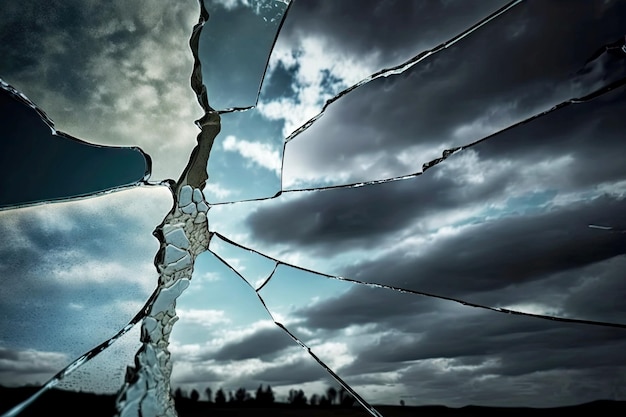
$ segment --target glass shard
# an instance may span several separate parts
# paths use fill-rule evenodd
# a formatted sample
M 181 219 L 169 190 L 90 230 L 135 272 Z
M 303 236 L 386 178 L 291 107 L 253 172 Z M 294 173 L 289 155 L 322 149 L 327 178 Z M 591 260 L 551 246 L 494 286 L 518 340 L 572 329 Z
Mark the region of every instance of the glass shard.
M 594 13 L 594 5 L 579 5 L 576 13 L 564 18 L 578 21 L 555 28 L 548 23 L 555 11 L 549 4 L 520 3 L 484 26 L 424 61 L 384 78 L 377 78 L 333 102 L 318 120 L 287 144 L 284 168 L 284 184 L 287 189 L 357 182 L 405 175 L 422 171 L 422 165 L 441 156 L 444 151 L 472 142 L 567 100 L 584 96 L 623 77 L 623 59 L 605 52 L 603 57 L 587 63 L 590 56 L 599 48 L 623 35 L 615 13 Z M 536 31 L 525 30 L 530 15 L 542 26 Z M 573 50 L 562 48 L 563 39 L 583 47 Z M 549 40 L 537 48 L 538 38 Z M 529 61 L 545 63 L 533 66 Z M 528 53 L 509 54 L 514 50 Z M 500 39 L 495 46 L 492 39 Z
M 283 150 L 283 141 L 280 124 L 263 118 L 257 109 L 251 109 L 246 111 L 229 113 L 221 115 L 222 124 L 220 133 L 212 150 L 207 169 L 210 180 L 204 189 L 208 201 L 212 203 L 228 202 L 271 197 L 277 194 L 281 188 L 281 177 Z
M 170 5 L 157 0 L 148 0 L 132 4 L 120 0 L 98 3 L 70 0 L 59 3 L 45 0 L 7 0 L 0 6 L 0 77 L 23 93 L 44 110 L 59 130 L 97 145 L 138 146 L 151 156 L 153 164 L 152 180 L 157 181 L 177 177 L 185 166 L 197 129 L 192 122 L 203 114 L 195 103 L 193 91 L 189 89 L 189 75 L 194 60 L 188 49 L 189 32 L 198 16 L 197 0 L 185 0 Z
M 256 105 L 259 92 L 271 51 L 289 4 L 289 0 L 234 1 L 226 2 L 215 0 L 202 0 L 203 5 L 209 12 L 209 19 L 202 31 L 199 41 L 198 55 L 202 65 L 202 78 L 207 89 L 209 102 L 213 108 L 222 111 L 231 109 L 252 107 Z
M 0 79 L 0 131 L 2 135 L 0 146 L 0 190 L 0 209 L 91 195 L 135 185 L 149 178 L 151 170 L 150 157 L 137 148 L 117 148 L 92 145 L 56 130 L 52 122 L 43 111 L 22 94 Z

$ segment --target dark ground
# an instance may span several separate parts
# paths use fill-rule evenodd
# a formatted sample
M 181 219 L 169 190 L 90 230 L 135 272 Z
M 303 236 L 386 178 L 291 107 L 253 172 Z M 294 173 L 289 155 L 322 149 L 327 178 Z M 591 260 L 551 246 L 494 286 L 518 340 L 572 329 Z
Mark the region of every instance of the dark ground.
M 384 417 L 407 417 L 411 416 L 430 417 L 497 417 L 547 416 L 563 415 L 580 412 L 584 415 L 609 416 L 626 416 L 626 401 L 610 401 L 606 400 L 568 407 L 538 409 L 534 408 L 503 408 L 472 406 L 460 408 L 450 408 L 442 406 L 375 406 Z M 287 404 L 277 403 L 270 407 L 260 407 L 252 405 L 216 407 L 214 404 L 201 401 L 193 402 L 187 399 L 177 402 L 178 417 L 239 417 L 272 415 L 278 417 L 365 417 L 370 415 L 360 407 L 349 408 L 329 407 L 315 407 L 307 406 L 295 408 Z M 59 414 L 65 417 L 81 416 L 98 417 L 110 417 L 114 415 L 114 396 L 52 390 L 45 393 L 19 416 L 36 417 Z M 32 387 L 10 388 L 0 387 L 0 414 L 34 393 L 38 389 Z

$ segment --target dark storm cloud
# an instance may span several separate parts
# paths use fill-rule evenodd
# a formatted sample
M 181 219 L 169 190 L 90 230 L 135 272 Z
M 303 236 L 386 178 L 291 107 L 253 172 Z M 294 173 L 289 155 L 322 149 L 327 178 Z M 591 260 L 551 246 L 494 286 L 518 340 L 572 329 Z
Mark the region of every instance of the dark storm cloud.
M 354 264 L 341 272 L 343 276 L 367 282 L 378 282 L 494 306 L 502 306 L 538 303 L 561 315 L 592 320 L 623 322 L 626 311 L 621 300 L 626 287 L 622 277 L 626 250 L 626 235 L 587 228 L 587 224 L 615 222 L 626 208 L 624 201 L 606 197 L 601 197 L 592 201 L 533 215 L 504 217 L 497 221 L 470 226 L 459 234 L 442 239 L 418 255 L 408 256 L 405 251 L 397 251 L 373 260 L 365 260 Z M 388 329 L 406 329 L 412 323 L 428 322 L 431 314 L 447 306 L 458 306 L 458 304 L 380 289 L 354 286 L 350 291 L 299 310 L 296 314 L 304 319 L 307 327 L 332 331 L 356 324 L 375 324 L 379 332 Z
M 403 330 L 407 333 L 387 334 L 376 343 L 370 344 L 358 352 L 359 361 L 366 363 L 393 363 L 442 358 L 465 358 L 478 357 L 466 363 L 479 362 L 492 358 L 498 358 L 497 373 L 513 375 L 558 368 L 579 368 L 609 365 L 617 360 L 620 352 L 626 343 L 626 333 L 615 329 L 594 327 L 579 325 L 567 325 L 534 319 L 497 314 L 492 312 L 481 312 L 471 311 L 466 314 L 451 315 L 435 314 L 431 315 L 429 320 L 416 320 L 408 322 Z M 355 371 L 361 366 L 360 362 L 351 365 Z M 609 355 L 598 355 L 595 350 Z M 542 351 L 547 353 L 540 355 Z M 574 360 L 577 356 L 580 360 Z
M 450 209 L 493 197 L 510 183 L 514 173 L 509 178 L 502 176 L 489 179 L 484 183 L 467 190 L 466 186 L 453 178 L 430 175 L 425 175 L 413 180 L 359 188 L 345 189 L 307 194 L 293 201 L 259 208 L 248 216 L 247 222 L 258 239 L 273 243 L 285 243 L 308 247 L 324 252 L 330 253 L 339 249 L 351 249 L 357 247 L 373 247 L 380 244 L 380 238 L 403 229 L 420 217 L 431 214 L 436 211 Z
M 422 315 L 427 314 L 435 310 L 439 304 L 437 300 L 427 299 L 409 294 L 402 294 L 398 292 L 376 288 L 362 287 L 356 285 L 348 291 L 340 296 L 326 299 L 309 307 L 297 310 L 293 314 L 305 318 L 304 327 L 311 329 L 318 329 L 333 330 L 342 329 L 350 325 L 359 325 L 376 324 L 378 330 L 384 330 L 397 321 L 401 322 L 410 317 L 413 321 Z
M 267 369 L 255 374 L 256 379 L 270 383 L 274 385 L 298 385 L 306 382 L 329 379 L 328 373 L 316 362 L 311 358 L 305 358 L 292 363 L 288 363 Z
M 123 7 L 126 16 L 119 16 L 120 9 L 118 5 L 95 4 L 78 0 L 51 3 L 47 1 L 4 2 L 3 7 L 0 37 L 3 41 L 0 48 L 3 58 L 0 68 L 0 74 L 9 80 L 14 79 L 20 80 L 35 73 L 42 77 L 41 82 L 53 89 L 58 94 L 64 95 L 77 104 L 87 101 L 97 87 L 90 72 L 93 57 L 108 55 L 119 62 L 128 59 L 133 48 L 129 47 L 147 33 L 154 30 L 158 22 L 150 22 L 148 18 L 142 19 L 140 14 L 141 6 L 135 5 Z M 169 18 L 184 24 L 179 14 L 173 13 Z M 46 71 L 40 71 L 45 58 Z M 70 45 L 73 51 L 71 54 L 65 53 Z M 111 98 L 104 94 L 104 101 Z
M 247 221 L 256 237 L 268 242 L 296 244 L 330 252 L 338 248 L 370 247 L 378 243 L 377 238 L 388 236 L 421 218 L 438 211 L 469 207 L 477 203 L 487 205 L 491 199 L 505 198 L 518 188 L 514 184 L 531 181 L 537 192 L 548 190 L 564 192 L 578 190 L 624 178 L 623 161 L 626 155 L 623 145 L 623 115 L 626 110 L 626 97 L 621 89 L 588 103 L 575 105 L 509 131 L 471 148 L 478 158 L 474 163 L 448 172 L 447 167 L 461 157 L 464 151 L 454 156 L 417 178 L 407 181 L 374 186 L 306 194 L 295 200 L 279 204 L 263 206 L 249 215 Z M 473 184 L 458 180 L 458 175 L 484 173 L 485 182 Z M 511 164 L 499 171 L 489 172 L 489 167 L 505 163 Z M 556 161 L 563 157 L 572 158 L 565 166 L 559 165 Z
M 626 235 L 618 233 L 601 233 L 597 230 L 588 228 L 588 224 L 614 223 L 619 222 L 626 207 L 626 201 L 607 197 L 600 197 L 589 202 L 579 203 L 533 215 L 504 217 L 496 221 L 471 226 L 454 236 L 443 239 L 427 248 L 421 255 L 408 257 L 400 251 L 373 261 L 364 262 L 347 270 L 346 275 L 363 281 L 383 281 L 387 283 L 409 283 L 410 287 L 425 291 L 455 295 L 478 291 L 487 291 L 544 278 L 549 274 L 576 268 L 624 254 L 626 246 Z M 387 272 L 393 270 L 391 277 Z
M 442 42 L 496 10 L 508 2 L 503 0 L 475 1 L 434 1 L 424 2 L 363 0 L 351 0 L 336 2 L 294 1 L 281 34 L 281 41 L 292 42 L 299 37 L 312 35 L 329 39 L 336 48 L 357 55 L 365 55 L 375 51 L 380 54 L 379 60 L 381 67 L 396 65 L 421 51 L 416 47 L 429 48 Z
M 596 375 L 589 379 L 570 378 L 569 390 L 581 390 L 585 385 L 588 391 L 576 401 L 581 402 L 611 395 L 611 379 L 623 372 L 623 350 L 626 346 L 626 335 L 621 331 L 576 325 L 566 325 L 484 312 L 453 317 L 434 316 L 428 321 L 411 321 L 413 329 L 406 329 L 407 333 L 389 333 L 384 335 L 379 342 L 357 352 L 357 359 L 342 371 L 341 375 L 358 375 L 370 372 L 400 371 L 400 381 L 411 387 L 414 394 L 426 398 L 446 398 L 451 390 L 464 393 L 442 400 L 448 404 L 458 402 L 462 405 L 476 401 L 493 404 L 498 402 L 498 393 L 501 389 L 505 396 L 522 404 L 532 403 L 536 406 L 560 405 L 569 392 L 561 392 L 552 399 L 545 399 L 539 395 L 559 379 L 563 382 L 569 379 L 568 375 Z M 516 398 L 519 383 L 534 393 L 526 398 Z M 498 381 L 503 386 L 490 386 L 489 380 Z M 599 369 L 604 369 L 606 374 L 598 374 Z
M 40 352 L 32 351 L 26 352 L 0 347 L 0 374 L 11 372 L 16 372 L 32 374 L 49 373 L 58 371 L 58 366 L 64 356 L 62 354 L 50 352 Z
M 584 95 L 606 82 L 624 74 L 626 55 L 622 52 L 606 52 L 595 61 L 611 61 L 612 65 L 586 62 L 601 47 L 623 37 L 623 27 L 618 18 L 626 12 L 623 4 L 612 3 L 611 8 L 603 11 L 594 3 L 581 1 L 568 3 L 572 8 L 564 15 L 562 9 L 549 2 L 527 2 L 453 46 L 419 64 L 400 75 L 375 80 L 343 97 L 329 107 L 322 118 L 288 145 L 287 159 L 291 152 L 306 155 L 306 169 L 322 174 L 352 166 L 357 171 L 359 158 L 383 150 L 388 153 L 396 153 L 409 146 L 423 146 L 425 151 L 466 144 L 569 98 Z M 407 173 L 418 170 L 424 160 L 417 160 L 413 171 L 403 171 L 392 165 L 385 167 L 392 172 Z M 353 179 L 367 177 L 367 173 L 353 172 Z M 564 48 L 574 43 L 576 48 Z
M 623 115 L 626 110 L 626 97 L 624 86 L 614 91 L 586 103 L 573 105 L 536 120 L 503 133 L 474 147 L 482 159 L 488 161 L 509 160 L 518 162 L 520 166 L 532 166 L 543 161 L 549 162 L 564 156 L 572 157 L 575 162 L 563 169 L 561 179 L 553 186 L 566 190 L 592 186 L 605 182 L 618 181 L 624 178 L 624 171 L 622 162 L 626 156 L 626 150 L 623 145 L 623 132 L 624 128 Z
M 249 336 L 246 337 L 241 340 L 223 345 L 218 351 L 209 355 L 206 359 L 214 359 L 219 361 L 234 360 L 240 360 L 254 358 L 266 359 L 270 360 L 278 355 L 278 353 L 286 348 L 295 346 L 293 340 L 283 332 L 277 328 L 273 329 L 262 329 Z
M 624 279 L 624 271 L 626 271 L 626 256 L 621 256 L 605 262 L 592 265 L 580 272 L 582 276 L 589 278 L 570 292 L 563 306 L 572 316 L 587 317 L 591 319 L 608 320 L 619 322 L 626 322 L 626 306 L 623 300 L 623 296 L 626 292 L 626 283 Z
M 428 364 L 420 363 L 402 372 L 401 381 L 412 388 L 405 398 L 422 403 L 428 403 L 430 398 L 439 398 L 441 402 L 459 407 L 469 404 L 489 404 L 502 407 L 525 406 L 532 403 L 534 407 L 551 407 L 584 403 L 599 399 L 619 398 L 623 393 L 622 387 L 624 383 L 624 367 L 600 367 L 573 371 L 567 370 L 557 370 L 532 373 L 517 377 L 494 377 L 494 375 L 484 375 L 479 369 L 473 370 L 469 369 L 453 371 Z M 565 403 L 562 398 L 570 398 Z

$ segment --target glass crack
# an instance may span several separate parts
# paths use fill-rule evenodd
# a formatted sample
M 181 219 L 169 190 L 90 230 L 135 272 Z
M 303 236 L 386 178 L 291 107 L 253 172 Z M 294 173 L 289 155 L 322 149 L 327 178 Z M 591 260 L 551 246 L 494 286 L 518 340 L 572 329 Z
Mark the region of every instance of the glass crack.
M 326 102 L 320 112 L 290 134 L 284 141 L 288 143 L 312 125 L 323 115 L 328 106 L 342 97 L 356 89 L 376 79 L 400 74 L 433 55 L 438 53 L 450 47 L 471 34 L 480 28 L 491 22 L 524 1 L 525 0 L 513 0 L 491 14 L 457 35 L 433 48 L 422 52 L 403 63 L 391 68 L 386 69 L 382 69 L 347 88 L 328 100 Z
M 505 314 L 525 316 L 533 318 L 553 321 L 588 325 L 593 326 L 608 327 L 626 329 L 626 324 L 621 323 L 589 320 L 531 313 L 510 309 L 470 302 L 462 299 L 409 289 L 396 286 L 358 280 L 340 276 L 325 273 L 306 268 L 286 262 L 280 260 L 238 243 L 217 232 L 211 232 L 211 236 L 216 236 L 225 242 L 240 248 L 257 254 L 275 262 L 275 268 L 264 282 L 256 289 L 257 293 L 270 281 L 279 265 L 284 265 L 296 269 L 325 277 L 331 279 L 377 288 L 385 289 L 407 294 L 411 294 L 453 302 L 469 307 L 477 308 Z M 222 260 L 230 268 L 236 272 L 235 268 Z M 219 256 L 211 251 L 214 255 Z
M 409 174 L 381 179 L 326 186 L 288 189 L 283 189 L 272 196 L 239 200 L 211 203 L 212 206 L 227 205 L 248 202 L 271 200 L 277 198 L 286 193 L 308 192 L 332 190 L 348 188 L 358 188 L 362 187 L 412 179 L 421 175 L 427 170 L 444 161 L 449 157 L 462 151 L 473 147 L 488 140 L 495 138 L 511 130 L 534 121 L 575 104 L 583 104 L 615 90 L 626 86 L 626 76 L 599 88 L 583 96 L 570 98 L 547 109 L 526 118 L 468 144 L 449 149 L 444 150 L 441 157 L 432 160 L 422 164 L 422 170 Z
M 276 326 L 286 333 L 287 335 L 303 349 L 338 383 L 368 412 L 373 416 L 378 417 L 384 417 L 377 410 L 364 399 L 346 382 L 321 359 L 299 338 L 295 335 L 284 325 L 276 320 L 267 306 L 265 301 L 259 293 L 260 289 L 267 283 L 277 268 L 275 268 L 268 278 L 260 287 L 255 289 L 236 269 L 225 260 L 213 251 L 209 250 L 215 257 L 245 282 L 256 294 L 261 304 Z M 217 236 L 227 242 L 231 243 L 218 233 Z M 241 248 L 250 250 L 240 245 L 236 245 Z M 251 250 L 251 251 L 264 256 L 257 251 Z M 302 267 L 297 269 L 305 270 Z M 279 262 L 277 262 L 276 267 L 278 266 Z M 266 258 L 273 259 L 268 257 Z

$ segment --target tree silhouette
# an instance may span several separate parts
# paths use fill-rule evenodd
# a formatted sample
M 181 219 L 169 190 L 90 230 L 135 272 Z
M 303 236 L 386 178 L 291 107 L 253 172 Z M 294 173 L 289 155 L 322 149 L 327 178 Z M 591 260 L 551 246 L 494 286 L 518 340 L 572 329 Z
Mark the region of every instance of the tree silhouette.
M 302 389 L 298 390 L 291 389 L 289 392 L 288 402 L 292 405 L 295 406 L 299 406 L 306 405 L 307 403 L 307 398 L 304 393 Z
M 262 383 L 258 388 L 256 392 L 256 396 L 255 398 L 257 403 L 262 404 L 270 404 L 274 403 L 275 399 L 273 392 L 270 385 L 268 385 L 266 389 L 263 389 Z
M 180 387 L 178 387 L 175 391 L 174 396 L 175 400 L 178 400 L 184 398 L 185 395 Z
M 234 397 L 234 401 L 239 404 L 249 401 L 252 399 L 251 395 L 249 394 L 245 388 L 242 387 L 236 390 Z
M 339 404 L 343 407 L 352 407 L 356 401 L 354 397 L 343 387 L 341 387 L 339 391 L 338 398 L 339 396 L 338 400 Z
M 198 401 L 200 396 L 199 392 L 195 389 L 192 389 L 191 393 L 190 394 L 190 398 L 192 401 L 196 402 Z
M 207 397 L 207 401 L 210 402 L 212 401 L 212 391 L 210 387 L 207 387 L 205 390 L 206 395 Z
M 327 396 L 328 399 L 331 405 L 335 403 L 336 395 L 337 397 L 337 392 L 335 388 L 333 387 L 329 387 L 326 392 Z
M 309 402 L 311 406 L 317 406 L 320 402 L 320 397 L 317 395 L 319 394 L 313 394 L 310 399 Z
M 224 405 L 226 402 L 226 397 L 224 392 L 222 388 L 219 388 L 215 395 L 215 403 L 219 405 Z

